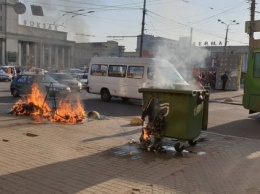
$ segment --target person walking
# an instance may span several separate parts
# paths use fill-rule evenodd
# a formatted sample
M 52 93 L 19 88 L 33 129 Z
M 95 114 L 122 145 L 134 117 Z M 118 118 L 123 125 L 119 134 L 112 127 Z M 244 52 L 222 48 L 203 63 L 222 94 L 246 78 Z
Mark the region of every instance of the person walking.
M 228 76 L 226 71 L 221 77 L 222 83 L 222 90 L 226 90 L 226 83 L 228 80 Z

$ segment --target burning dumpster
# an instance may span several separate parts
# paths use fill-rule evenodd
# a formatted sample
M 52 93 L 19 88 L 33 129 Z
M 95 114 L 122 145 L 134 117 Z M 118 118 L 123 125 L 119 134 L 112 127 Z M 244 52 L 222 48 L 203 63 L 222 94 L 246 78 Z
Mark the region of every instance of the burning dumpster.
M 142 88 L 138 91 L 143 94 L 143 109 L 142 118 L 144 121 L 147 116 L 148 118 L 148 122 L 146 126 L 143 126 L 142 133 L 140 140 L 141 144 L 143 148 L 148 149 L 158 150 L 162 148 L 162 137 L 176 138 L 180 141 L 174 145 L 176 152 L 182 152 L 186 141 L 192 146 L 195 146 L 197 144 L 197 140 L 202 130 L 206 130 L 208 121 L 208 112 L 209 94 L 208 90 L 201 89 L 195 90 L 183 90 L 169 89 L 147 88 Z

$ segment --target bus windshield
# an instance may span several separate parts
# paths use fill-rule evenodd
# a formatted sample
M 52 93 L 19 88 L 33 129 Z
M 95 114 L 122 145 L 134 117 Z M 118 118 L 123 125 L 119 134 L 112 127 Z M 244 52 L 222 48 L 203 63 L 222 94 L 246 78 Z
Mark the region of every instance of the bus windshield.
M 174 84 L 181 83 L 185 83 L 185 81 L 181 75 L 176 69 L 173 64 L 170 63 L 166 61 L 162 61 L 162 63 L 159 63 L 153 66 L 154 67 L 149 67 L 147 70 L 147 78 L 150 80 L 154 80 L 158 81 L 162 83 L 169 83 L 169 82 Z

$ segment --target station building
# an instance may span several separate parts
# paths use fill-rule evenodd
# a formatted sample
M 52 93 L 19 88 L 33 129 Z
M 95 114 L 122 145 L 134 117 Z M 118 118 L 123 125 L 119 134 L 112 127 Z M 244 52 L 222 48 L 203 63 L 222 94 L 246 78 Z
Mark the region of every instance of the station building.
M 56 26 L 49 24 L 35 22 L 23 20 L 23 25 L 19 25 L 19 16 L 14 9 L 15 4 L 19 2 L 18 0 L 0 0 L 0 61 L 1 65 L 30 66 L 38 67 L 48 69 L 54 69 L 60 67 L 65 68 L 74 66 L 74 49 L 75 41 L 67 41 L 67 33 L 58 31 Z
M 57 26 L 46 23 L 27 21 L 19 21 L 19 15 L 14 8 L 19 1 L 17 0 L 0 0 L 0 65 L 31 66 L 42 68 L 49 70 L 54 69 L 64 69 L 72 67 L 80 67 L 87 66 L 93 56 L 112 56 L 119 57 L 123 56 L 130 57 L 138 57 L 140 49 L 140 41 L 141 35 L 137 36 L 137 44 L 135 52 L 125 52 L 125 47 L 120 45 L 115 41 L 84 43 L 78 43 L 67 39 L 67 32 L 58 31 Z M 183 37 L 178 40 L 174 40 L 145 34 L 143 41 L 143 57 L 165 57 L 164 54 L 167 53 L 167 57 L 172 54 L 180 56 L 181 59 L 187 59 L 191 43 L 188 37 Z M 242 55 L 242 72 L 246 72 L 247 66 L 248 50 L 248 46 L 227 46 L 226 49 L 230 55 Z M 209 67 L 215 65 L 218 58 L 224 51 L 224 46 L 212 46 L 204 45 L 203 47 L 209 51 L 210 55 L 209 59 L 206 64 Z M 192 45 L 193 50 L 200 52 L 198 49 L 200 46 Z

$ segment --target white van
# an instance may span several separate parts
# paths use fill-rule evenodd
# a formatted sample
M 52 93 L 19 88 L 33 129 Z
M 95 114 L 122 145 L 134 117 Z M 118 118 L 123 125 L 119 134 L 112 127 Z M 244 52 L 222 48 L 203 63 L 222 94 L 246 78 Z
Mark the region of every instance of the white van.
M 138 92 L 138 89 L 145 87 L 152 87 L 175 88 L 178 86 L 187 86 L 188 84 L 176 69 L 173 64 L 165 60 L 154 58 L 137 58 L 115 57 L 93 57 L 90 62 L 88 78 L 88 83 L 87 92 L 95 94 L 101 94 L 101 99 L 104 101 L 109 101 L 113 97 L 121 97 L 125 101 L 131 98 L 136 99 L 142 99 L 142 94 Z

